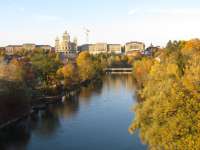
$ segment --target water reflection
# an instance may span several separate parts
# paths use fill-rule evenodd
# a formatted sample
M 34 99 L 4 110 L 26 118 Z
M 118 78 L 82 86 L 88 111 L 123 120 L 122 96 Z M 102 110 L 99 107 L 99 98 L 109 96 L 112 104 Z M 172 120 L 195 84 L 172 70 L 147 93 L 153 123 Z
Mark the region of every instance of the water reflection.
M 54 149 L 64 150 L 68 149 L 73 150 L 85 149 L 92 150 L 113 149 L 117 150 L 132 149 L 146 149 L 140 142 L 137 134 L 133 138 L 128 133 L 127 129 L 132 119 L 132 113 L 128 110 L 132 105 L 132 99 L 134 88 L 131 76 L 127 75 L 120 76 L 118 75 L 111 75 L 103 78 L 103 82 L 97 82 L 82 88 L 80 92 L 69 98 L 67 98 L 65 102 L 54 105 L 49 105 L 47 109 L 35 113 L 27 119 L 23 121 L 16 126 L 10 129 L 0 133 L 0 150 L 30 150 L 41 149 L 56 150 Z
M 14 127 L 11 127 L 7 128 L 0 132 L 0 149 L 3 150 L 26 150 L 26 146 L 28 143 L 30 139 L 31 135 L 31 130 L 29 122 L 26 118 L 25 120 L 21 121 L 19 124 Z
M 47 137 L 54 136 L 54 133 L 55 135 L 57 129 L 60 125 L 59 117 L 58 114 L 54 113 L 52 109 L 50 108 L 49 108 L 45 111 L 43 111 L 39 112 L 37 122 L 34 120 L 31 121 L 34 126 L 35 134 L 37 134 L 39 136 Z
M 30 104 L 28 99 L 26 98 L 28 97 L 23 97 L 24 92 L 22 95 L 22 92 L 24 91 L 17 90 L 20 91 L 16 94 L 17 93 L 5 94 L 0 92 L 0 125 L 4 123 L 13 118 L 17 118 L 17 117 L 29 112 L 30 110 Z
M 125 90 L 132 91 L 134 94 L 135 89 L 135 85 L 131 75 L 127 74 L 121 75 L 115 74 L 111 74 L 113 75 L 107 76 L 104 78 L 104 82 L 106 83 L 106 87 L 107 85 L 109 89 L 112 88 L 113 88 L 117 91 L 118 91 L 122 88 L 122 84 L 123 84 L 123 88 L 125 88 Z M 120 75 L 120 79 L 119 81 L 119 77 Z
M 101 94 L 102 92 L 103 82 L 101 81 L 96 81 L 96 82 L 84 87 L 82 87 L 81 92 L 79 96 L 79 100 L 82 102 L 90 104 L 88 103 L 91 101 L 91 97 L 96 95 L 97 96 Z

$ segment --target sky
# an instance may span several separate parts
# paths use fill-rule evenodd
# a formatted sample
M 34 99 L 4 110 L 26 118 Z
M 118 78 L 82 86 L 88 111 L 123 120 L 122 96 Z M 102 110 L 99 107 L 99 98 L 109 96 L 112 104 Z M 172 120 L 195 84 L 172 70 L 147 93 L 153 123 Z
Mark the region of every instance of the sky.
M 66 29 L 70 34 L 72 39 L 77 36 L 78 40 L 78 44 L 84 44 L 86 41 L 86 37 L 84 28 L 90 29 L 89 38 L 90 43 L 102 42 L 123 44 L 130 41 L 139 41 L 144 42 L 147 46 L 152 42 L 154 45 L 165 46 L 168 40 L 186 40 L 194 38 L 200 38 L 200 0 L 0 0 L 0 46 L 5 46 L 9 44 L 35 43 L 38 44 L 49 44 L 53 46 L 56 36 L 61 36 Z

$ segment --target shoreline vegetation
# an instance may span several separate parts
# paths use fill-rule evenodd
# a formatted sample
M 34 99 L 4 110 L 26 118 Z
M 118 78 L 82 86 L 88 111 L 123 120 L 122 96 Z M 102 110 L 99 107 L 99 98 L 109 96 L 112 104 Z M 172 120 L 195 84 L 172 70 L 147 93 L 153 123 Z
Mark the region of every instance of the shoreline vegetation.
M 200 39 L 195 39 L 187 41 L 169 41 L 166 47 L 162 50 L 154 54 L 154 56 L 150 58 L 143 58 L 133 63 L 133 75 L 138 87 L 138 94 L 140 98 L 137 105 L 135 106 L 134 111 L 136 115 L 129 129 L 132 134 L 139 130 L 140 136 L 143 143 L 148 145 L 149 149 L 154 150 L 158 150 L 163 149 L 167 150 L 178 149 L 200 149 L 200 106 L 199 102 L 200 98 Z
M 66 97 L 74 94 L 79 91 L 82 86 L 86 86 L 92 82 L 96 82 L 101 81 L 101 79 L 104 74 L 104 69 L 110 66 L 118 67 L 121 66 L 130 66 L 133 61 L 132 57 L 114 55 L 112 54 L 107 54 L 91 55 L 87 52 L 83 52 L 79 53 L 76 59 L 69 60 L 66 62 L 61 62 L 61 56 L 58 54 L 50 52 L 46 52 L 40 49 L 35 49 L 34 51 L 30 52 L 24 50 L 19 53 L 17 53 L 11 57 L 1 53 L 0 62 L 0 95 L 1 103 L 0 107 L 1 111 L 0 116 L 0 127 L 4 127 L 11 123 L 12 123 L 18 120 L 26 114 L 28 115 L 34 111 L 37 111 L 38 109 L 42 109 L 48 105 L 48 104 L 60 102 Z
M 200 39 L 193 39 L 188 41 L 169 41 L 165 48 L 154 51 L 151 56 L 142 56 L 132 57 L 109 54 L 91 55 L 87 52 L 81 52 L 76 59 L 68 61 L 64 63 L 60 61 L 60 56 L 54 53 L 46 52 L 37 49 L 32 52 L 24 52 L 16 55 L 11 58 L 2 54 L 0 61 L 0 97 L 2 104 L 0 108 L 2 111 L 0 115 L 1 124 L 9 121 L 30 112 L 32 105 L 42 107 L 44 106 L 39 104 L 52 103 L 52 98 L 62 100 L 62 96 L 72 95 L 83 86 L 99 80 L 103 77 L 105 68 L 112 66 L 117 67 L 133 66 L 133 78 L 135 79 L 137 86 L 138 104 L 134 107 L 135 117 L 128 130 L 132 134 L 139 130 L 140 136 L 143 143 L 148 145 L 149 149 L 154 150 L 158 150 L 163 149 L 167 150 L 176 149 L 200 149 L 200 106 L 199 102 L 200 98 Z

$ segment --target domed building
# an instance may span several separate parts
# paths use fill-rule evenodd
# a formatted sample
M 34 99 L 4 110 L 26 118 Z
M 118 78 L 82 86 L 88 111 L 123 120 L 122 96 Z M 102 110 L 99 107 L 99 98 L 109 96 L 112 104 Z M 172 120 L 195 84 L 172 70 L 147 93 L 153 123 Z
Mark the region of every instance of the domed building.
M 68 32 L 66 31 L 63 33 L 62 40 L 61 40 L 57 37 L 55 41 L 55 51 L 58 53 L 66 53 L 64 54 L 72 53 L 76 53 L 77 51 L 77 40 L 75 37 L 73 42 L 70 41 L 70 36 Z

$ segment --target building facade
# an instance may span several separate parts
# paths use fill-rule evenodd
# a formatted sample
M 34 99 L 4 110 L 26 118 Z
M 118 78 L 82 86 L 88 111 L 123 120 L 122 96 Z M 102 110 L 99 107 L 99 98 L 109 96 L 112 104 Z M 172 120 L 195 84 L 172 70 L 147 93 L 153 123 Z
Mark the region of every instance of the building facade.
M 5 53 L 8 55 L 13 55 L 13 54 L 18 52 L 22 50 L 23 49 L 22 45 L 9 45 L 5 47 Z
M 28 43 L 26 43 L 22 45 L 22 48 L 28 51 L 32 51 L 36 48 L 36 44 Z
M 145 50 L 145 44 L 143 42 L 139 42 L 135 41 L 133 42 L 129 42 L 125 44 L 125 54 L 127 55 L 131 55 L 135 53 L 141 52 Z
M 78 50 L 81 52 L 82 51 L 87 51 L 91 54 L 94 55 L 104 53 L 110 53 L 121 54 L 121 45 L 119 44 L 113 44 L 101 43 L 98 43 L 94 44 L 86 44 L 79 46 Z
M 108 52 L 107 44 L 105 43 L 97 43 L 95 44 L 94 44 L 91 46 L 90 47 L 89 53 L 95 55 L 95 54 L 106 53 Z
M 120 54 L 122 53 L 122 48 L 120 44 L 108 44 L 108 51 L 109 53 Z
M 29 51 L 33 51 L 34 49 L 39 48 L 46 51 L 51 51 L 52 49 L 53 48 L 49 45 L 39 45 L 33 44 L 27 43 L 29 44 L 25 43 L 27 44 L 17 45 L 9 45 L 5 47 L 5 53 L 8 55 L 12 55 L 23 50 Z
M 36 49 L 37 48 L 47 51 L 52 51 L 53 47 L 49 45 L 36 45 Z
M 108 52 L 108 48 L 106 43 L 98 43 L 94 44 L 85 44 L 78 47 L 78 49 L 80 52 L 84 51 L 88 51 L 89 53 L 93 55 L 103 53 L 107 53 Z
M 70 40 L 70 36 L 67 31 L 65 32 L 64 33 L 62 37 L 62 40 L 61 40 L 57 37 L 55 41 L 55 51 L 58 53 L 76 53 L 77 51 L 77 41 L 76 37 L 72 43 Z

